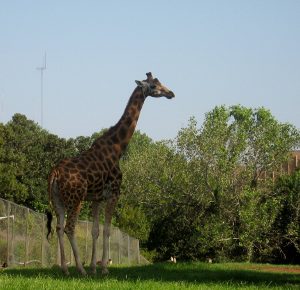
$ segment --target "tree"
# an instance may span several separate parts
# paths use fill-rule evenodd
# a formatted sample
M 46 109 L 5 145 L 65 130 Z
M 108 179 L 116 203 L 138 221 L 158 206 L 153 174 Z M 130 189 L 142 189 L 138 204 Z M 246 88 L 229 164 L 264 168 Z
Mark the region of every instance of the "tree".
M 145 175 L 142 175 L 146 172 L 142 169 L 147 163 L 147 153 L 150 148 L 154 146 L 155 143 L 146 135 L 136 130 L 126 151 L 121 160 L 120 164 L 123 174 L 123 180 L 121 188 L 121 196 L 117 206 L 115 224 L 130 234 L 144 242 L 148 239 L 150 223 L 146 213 L 142 199 L 143 193 L 146 189 L 147 185 L 143 184 Z
M 282 177 L 275 182 L 271 173 L 277 170 L 289 156 L 289 151 L 300 146 L 300 133 L 294 126 L 278 122 L 265 108 L 252 109 L 239 106 L 218 106 L 206 114 L 203 125 L 199 128 L 195 118 L 191 118 L 187 127 L 180 130 L 176 138 L 170 141 L 155 142 L 146 135 L 136 131 L 121 161 L 123 180 L 120 198 L 113 223 L 129 233 L 140 239 L 144 248 L 155 251 L 157 260 L 166 260 L 173 254 L 182 260 L 192 260 L 209 258 L 232 260 L 244 260 L 266 262 L 299 262 L 299 172 L 291 177 Z M 76 155 L 90 147 L 93 142 L 105 129 L 88 137 L 81 136 L 66 140 L 44 130 L 21 114 L 16 114 L 6 125 L 0 124 L 0 196 L 43 212 L 48 205 L 47 186 L 47 177 L 50 169 L 63 158 Z M 84 203 L 80 218 L 89 219 L 89 203 Z
M 12 200 L 16 195 L 20 200 L 24 200 L 26 197 L 26 188 L 19 181 L 21 174 L 23 166 L 24 160 L 24 156 L 16 155 L 11 149 L 4 146 L 6 138 L 9 134 L 7 130 L 4 125 L 0 124 L 0 184 L 0 196 L 3 198 L 10 199 Z M 22 164 L 22 166 L 16 166 L 16 164 Z
M 286 175 L 279 178 L 275 184 L 273 192 L 272 192 L 278 201 L 279 206 L 273 223 L 270 230 L 267 235 L 271 249 L 271 253 L 270 253 L 272 261 L 279 263 L 283 262 L 288 263 L 300 264 L 300 171 L 299 169 L 290 176 Z
M 188 171 L 190 177 L 195 176 L 194 181 L 197 186 L 194 191 L 190 191 L 189 200 L 196 200 L 195 207 L 199 204 L 198 218 L 198 224 L 201 229 L 199 233 L 199 241 L 208 241 L 213 248 L 216 255 L 240 259 L 244 259 L 250 256 L 257 239 L 261 236 L 260 229 L 270 224 L 276 213 L 274 210 L 268 218 L 268 212 L 276 202 L 272 198 L 270 203 L 265 203 L 257 214 L 257 206 L 268 198 L 272 183 L 260 182 L 260 178 L 277 169 L 289 156 L 289 152 L 299 144 L 299 132 L 293 125 L 278 123 L 268 110 L 261 108 L 253 110 L 240 106 L 227 107 L 221 106 L 215 108 L 210 112 L 206 114 L 203 126 L 198 130 L 196 120 L 192 118 L 188 127 L 181 130 L 178 135 L 174 149 L 185 157 L 192 171 Z M 260 222 L 260 227 L 249 229 L 247 215 L 253 218 L 255 214 L 261 217 Z M 182 192 L 183 197 L 187 189 Z M 204 218 L 207 223 L 202 223 Z M 214 222 L 208 225 L 209 221 Z M 202 197 L 206 196 L 206 200 Z
M 1 147 L 0 164 L 1 176 L 0 181 L 1 185 L 0 192 L 0 196 L 11 200 L 17 203 L 22 204 L 36 210 L 43 211 L 48 206 L 47 183 L 47 178 L 50 168 L 59 160 L 66 156 L 74 154 L 74 146 L 72 142 L 63 139 L 51 134 L 44 130 L 32 121 L 27 119 L 25 115 L 15 114 L 10 122 L 5 125 L 1 125 L 1 131 L 0 133 L 2 142 Z

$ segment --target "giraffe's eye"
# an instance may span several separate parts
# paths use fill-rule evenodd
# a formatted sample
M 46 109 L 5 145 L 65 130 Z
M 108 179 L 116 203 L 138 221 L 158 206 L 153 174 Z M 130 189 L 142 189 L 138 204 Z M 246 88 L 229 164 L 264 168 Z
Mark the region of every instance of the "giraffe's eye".
M 152 90 L 156 88 L 156 86 L 154 85 L 150 85 L 150 89 L 152 89 Z

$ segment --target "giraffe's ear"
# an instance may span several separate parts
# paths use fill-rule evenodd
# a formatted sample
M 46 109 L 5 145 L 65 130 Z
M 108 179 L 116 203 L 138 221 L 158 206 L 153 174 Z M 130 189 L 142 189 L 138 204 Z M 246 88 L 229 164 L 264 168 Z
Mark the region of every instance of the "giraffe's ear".
M 141 81 L 135 80 L 136 84 L 140 87 L 143 87 L 143 82 Z

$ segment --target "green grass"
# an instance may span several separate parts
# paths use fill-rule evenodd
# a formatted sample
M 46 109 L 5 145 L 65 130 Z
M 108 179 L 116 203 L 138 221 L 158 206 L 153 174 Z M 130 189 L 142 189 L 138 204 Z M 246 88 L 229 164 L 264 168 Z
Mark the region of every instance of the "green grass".
M 36 269 L 38 268 L 13 268 L 0 271 L 0 289 L 53 289 L 57 290 L 62 289 L 147 289 L 161 289 L 165 290 L 178 289 L 300 289 L 300 274 L 264 271 L 248 269 L 250 265 L 253 268 L 258 269 L 261 265 L 247 264 L 218 264 L 196 263 L 180 263 L 174 264 L 165 263 L 143 266 L 111 266 L 109 275 L 103 278 L 99 273 L 95 276 L 82 277 L 78 275 L 75 268 L 70 269 L 71 276 L 67 277 L 63 275 L 58 267 Z

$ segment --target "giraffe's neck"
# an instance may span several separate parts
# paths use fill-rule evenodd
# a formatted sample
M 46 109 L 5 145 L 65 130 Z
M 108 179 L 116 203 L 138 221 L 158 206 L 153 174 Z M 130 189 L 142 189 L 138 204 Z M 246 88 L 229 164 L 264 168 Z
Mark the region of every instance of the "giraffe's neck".
M 145 97 L 141 89 L 138 86 L 133 92 L 124 111 L 124 112 L 119 121 L 112 127 L 101 137 L 99 139 L 105 140 L 109 145 L 113 147 L 118 155 L 122 154 L 126 148 L 135 130 L 140 113 L 145 100 Z

